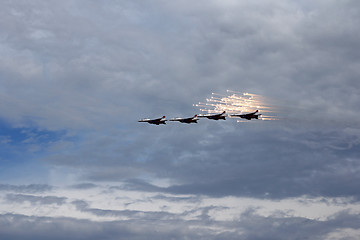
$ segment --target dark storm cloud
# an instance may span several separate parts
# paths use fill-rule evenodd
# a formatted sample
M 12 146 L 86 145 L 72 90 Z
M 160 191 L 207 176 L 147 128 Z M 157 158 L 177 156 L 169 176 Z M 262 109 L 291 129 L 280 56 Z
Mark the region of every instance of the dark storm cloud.
M 29 202 L 32 204 L 48 205 L 50 204 L 63 205 L 66 201 L 67 198 L 63 197 L 49 196 L 36 196 L 32 195 L 16 194 L 7 194 L 5 199 L 9 202 L 15 202 L 20 203 Z

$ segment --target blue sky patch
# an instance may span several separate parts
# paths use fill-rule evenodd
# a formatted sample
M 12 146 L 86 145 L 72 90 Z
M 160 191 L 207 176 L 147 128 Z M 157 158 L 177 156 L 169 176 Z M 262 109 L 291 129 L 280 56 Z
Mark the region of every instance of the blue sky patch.
M 13 164 L 15 160 L 19 163 L 30 159 L 44 155 L 50 145 L 64 138 L 66 131 L 55 131 L 41 130 L 37 128 L 15 128 L 3 121 L 0 121 L 0 157 L 1 165 Z

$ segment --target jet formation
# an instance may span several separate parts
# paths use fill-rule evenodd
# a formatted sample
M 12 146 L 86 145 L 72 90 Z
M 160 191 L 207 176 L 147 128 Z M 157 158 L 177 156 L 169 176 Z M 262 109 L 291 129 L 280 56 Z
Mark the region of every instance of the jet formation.
M 176 121 L 183 123 L 191 124 L 192 123 L 198 123 L 199 118 L 205 118 L 213 120 L 226 120 L 226 117 L 237 117 L 242 118 L 247 120 L 258 119 L 262 114 L 257 113 L 260 112 L 257 110 L 255 111 L 250 113 L 240 114 L 234 114 L 226 115 L 226 112 L 224 111 L 221 113 L 217 114 L 213 114 L 195 115 L 193 117 L 185 118 L 175 118 L 168 120 L 166 120 L 165 115 L 161 118 L 153 119 L 142 119 L 137 122 L 146 122 L 150 124 L 160 125 L 161 124 L 166 124 L 166 121 Z

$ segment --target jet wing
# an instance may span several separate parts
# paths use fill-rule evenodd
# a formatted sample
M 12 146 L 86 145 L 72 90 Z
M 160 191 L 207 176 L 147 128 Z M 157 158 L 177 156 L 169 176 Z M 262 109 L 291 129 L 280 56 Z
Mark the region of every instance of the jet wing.
M 252 113 L 242 114 L 231 114 L 230 116 L 243 118 L 249 120 L 251 120 L 253 118 L 259 119 L 257 118 L 262 114 L 255 114 L 259 112 L 258 111 L 257 109 L 256 111 Z
M 209 119 L 217 120 L 221 119 L 225 120 L 226 118 L 225 114 L 224 116 L 225 112 L 224 110 L 222 113 L 216 114 L 211 114 L 201 115 L 198 117 L 205 117 Z
M 176 118 L 168 120 L 170 121 L 178 121 L 184 123 L 197 123 L 198 117 L 197 119 L 197 115 L 193 116 L 195 117 L 185 118 Z
M 155 119 L 142 119 L 137 122 L 146 122 L 150 124 L 155 124 L 157 125 L 162 124 L 166 124 L 167 119 L 166 121 L 165 116 L 163 116 L 163 117 Z
M 166 117 L 164 116 L 165 117 L 149 120 L 152 121 L 160 121 Z
M 223 115 L 224 113 L 225 115 L 225 111 L 221 112 L 223 113 L 215 114 L 207 114 L 197 116 L 199 117 L 208 117 L 206 118 L 211 117 L 218 117 Z
M 248 115 L 246 114 L 232 114 L 229 116 L 236 117 L 244 117 Z

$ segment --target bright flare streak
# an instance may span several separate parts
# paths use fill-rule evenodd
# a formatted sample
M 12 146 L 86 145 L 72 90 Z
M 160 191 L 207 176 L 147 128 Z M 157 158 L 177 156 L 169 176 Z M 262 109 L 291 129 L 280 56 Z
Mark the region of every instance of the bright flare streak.
M 268 116 L 264 114 L 269 113 L 277 113 L 273 106 L 271 106 L 269 99 L 257 94 L 236 92 L 238 91 L 226 90 L 230 95 L 226 96 L 221 94 L 213 93 L 212 94 L 211 98 L 207 98 L 205 103 L 200 102 L 194 106 L 201 107 L 200 111 L 206 112 L 210 114 L 217 113 L 224 111 L 228 114 L 243 114 L 251 112 L 258 110 L 261 115 L 260 119 L 268 121 L 269 120 L 280 120 L 274 116 Z M 245 122 L 247 121 L 238 120 L 238 122 Z

